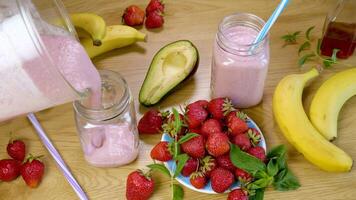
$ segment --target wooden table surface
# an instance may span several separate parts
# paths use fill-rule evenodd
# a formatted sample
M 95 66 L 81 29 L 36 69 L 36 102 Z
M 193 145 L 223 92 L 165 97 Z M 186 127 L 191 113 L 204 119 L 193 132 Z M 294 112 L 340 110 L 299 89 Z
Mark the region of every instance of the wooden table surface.
M 167 0 L 164 29 L 157 31 L 148 31 L 144 28 L 139 30 L 148 34 L 148 43 L 139 43 L 129 47 L 116 50 L 96 58 L 94 62 L 99 69 L 108 69 L 120 72 L 126 79 L 134 95 L 138 118 L 146 109 L 138 104 L 137 98 L 140 87 L 153 55 L 164 45 L 175 40 L 184 39 L 191 40 L 198 48 L 200 55 L 200 66 L 194 78 L 159 104 L 163 109 L 200 99 L 209 99 L 210 69 L 211 64 L 212 46 L 219 22 L 224 16 L 236 12 L 249 12 L 259 16 L 266 20 L 278 3 L 278 0 L 226 0 L 222 1 L 210 0 L 185 0 L 173 1 Z M 292 147 L 286 141 L 273 119 L 272 110 L 272 97 L 274 89 L 279 80 L 286 75 L 303 71 L 297 67 L 297 46 L 289 46 L 282 49 L 283 42 L 280 38 L 284 33 L 305 30 L 312 25 L 316 25 L 315 36 L 320 36 L 325 16 L 328 10 L 335 4 L 337 0 L 317 0 L 313 1 L 299 0 L 293 0 L 286 10 L 273 27 L 270 34 L 271 58 L 267 80 L 265 87 L 263 101 L 258 106 L 245 110 L 257 123 L 262 130 L 267 140 L 268 147 L 280 144 L 288 144 L 289 165 L 302 183 L 302 187 L 296 191 L 288 192 L 277 192 L 269 189 L 265 195 L 265 199 L 309 200 L 313 199 L 328 200 L 349 200 L 356 199 L 356 168 L 348 173 L 328 173 L 320 170 L 309 163 Z M 117 168 L 106 169 L 91 167 L 84 160 L 73 118 L 72 104 L 68 104 L 49 109 L 41 112 L 37 115 L 45 129 L 76 177 L 91 199 L 105 200 L 118 199 L 125 199 L 125 193 L 126 175 L 137 168 L 142 168 L 151 162 L 149 155 L 150 149 L 159 140 L 160 135 L 141 137 L 141 146 L 138 159 L 131 164 Z M 64 200 L 77 199 L 75 194 L 37 137 L 34 130 L 24 116 L 0 124 L 0 158 L 7 158 L 5 147 L 9 138 L 8 133 L 12 131 L 17 136 L 25 140 L 28 148 L 28 152 L 38 155 L 43 153 L 46 170 L 43 181 L 37 189 L 28 189 L 21 177 L 10 183 L 0 183 L 0 199 L 9 200 L 38 199 L 59 199 Z M 108 24 L 117 24 L 121 22 L 121 16 L 125 7 L 134 3 L 144 8 L 148 1 L 116 0 L 64 0 L 65 5 L 70 12 L 94 12 L 104 17 Z M 356 113 L 356 96 L 346 103 L 339 116 L 339 137 L 334 143 L 346 151 L 352 158 L 356 160 Z M 324 72 L 304 93 L 304 99 L 306 110 L 315 91 L 326 78 L 346 67 L 338 66 Z M 157 175 L 155 192 L 151 199 L 170 199 L 169 180 L 163 176 Z M 207 195 L 195 192 L 185 188 L 185 199 L 226 199 L 227 194 Z M 345 62 L 356 64 L 355 56 Z

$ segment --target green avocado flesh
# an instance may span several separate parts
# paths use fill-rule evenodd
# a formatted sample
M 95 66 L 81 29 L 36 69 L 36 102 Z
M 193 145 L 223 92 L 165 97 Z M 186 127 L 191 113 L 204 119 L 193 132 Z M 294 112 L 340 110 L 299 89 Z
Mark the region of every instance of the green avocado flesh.
M 139 96 L 139 100 L 141 104 L 148 106 L 153 105 L 159 102 L 163 97 L 174 89 L 177 85 L 185 80 L 194 74 L 198 66 L 199 55 L 197 50 L 195 46 L 189 41 L 185 40 L 181 40 L 169 44 L 160 49 L 155 55 L 151 63 L 145 79 L 142 85 Z

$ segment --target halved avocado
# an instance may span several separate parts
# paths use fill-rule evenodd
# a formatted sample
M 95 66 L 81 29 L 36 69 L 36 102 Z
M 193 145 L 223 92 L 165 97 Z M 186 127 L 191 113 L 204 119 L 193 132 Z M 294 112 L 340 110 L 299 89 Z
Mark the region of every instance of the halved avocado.
M 186 40 L 180 40 L 169 44 L 160 49 L 154 56 L 141 88 L 139 95 L 139 102 L 146 106 L 150 106 L 155 104 L 159 102 L 163 97 L 171 92 L 182 82 L 186 80 L 192 76 L 196 71 L 198 67 L 199 59 L 199 54 L 197 49 L 190 41 Z

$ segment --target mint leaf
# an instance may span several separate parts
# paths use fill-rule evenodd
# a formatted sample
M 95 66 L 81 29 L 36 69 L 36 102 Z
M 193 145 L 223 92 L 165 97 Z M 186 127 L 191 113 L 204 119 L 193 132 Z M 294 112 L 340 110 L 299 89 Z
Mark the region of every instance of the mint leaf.
M 274 158 L 270 160 L 267 165 L 267 171 L 268 175 L 272 177 L 276 175 L 278 173 L 279 169 L 278 163 L 277 162 L 277 158 Z
M 230 144 L 230 158 L 232 162 L 234 165 L 235 166 L 244 170 L 252 174 L 254 174 L 258 171 L 264 171 L 266 170 L 266 166 L 263 162 L 256 158 L 242 151 L 240 148 L 233 144 Z
M 162 164 L 149 164 L 151 165 L 147 165 L 147 167 L 153 170 L 159 171 L 168 176 L 169 177 L 171 177 L 171 175 L 168 169 Z
M 298 55 L 299 54 L 303 51 L 309 49 L 311 45 L 309 41 L 305 41 L 300 47 L 298 51 Z
M 257 171 L 257 172 L 253 174 L 253 177 L 256 179 L 267 178 L 270 176 L 264 171 Z
M 256 191 L 255 189 L 255 194 L 253 196 L 249 196 L 249 200 L 263 200 L 264 196 L 264 193 L 265 189 L 257 189 Z
M 180 147 L 179 143 L 174 141 L 170 141 L 168 145 L 168 147 L 170 151 L 171 155 L 172 154 L 174 159 L 176 159 L 176 158 L 180 153 Z
M 316 27 L 314 26 L 310 27 L 309 27 L 306 32 L 306 38 L 309 40 L 311 40 L 310 36 L 310 32 Z
M 184 194 L 183 188 L 179 185 L 178 184 L 174 184 L 172 185 L 173 189 L 173 196 L 172 200 L 183 200 Z
M 268 159 L 277 158 L 281 156 L 284 156 L 286 154 L 287 150 L 285 146 L 286 145 L 279 145 L 275 147 L 274 147 L 270 150 L 268 151 L 267 156 Z
M 187 161 L 188 161 L 189 157 L 187 154 L 181 154 L 176 157 L 177 165 L 174 175 L 174 177 L 177 177 L 180 173 L 184 166 Z
M 309 53 L 311 54 L 307 54 L 303 56 L 298 60 L 298 64 L 300 67 L 306 63 L 306 62 L 312 60 L 310 59 L 316 56 L 314 53 Z
M 273 177 L 269 177 L 267 178 L 262 178 L 250 183 L 250 184 L 247 185 L 247 188 L 250 189 L 254 190 L 268 187 L 273 181 Z
M 186 135 L 179 139 L 178 143 L 181 144 L 185 143 L 186 142 L 195 137 L 200 136 L 198 134 L 194 133 L 187 133 Z
M 289 169 L 284 169 L 286 170 L 283 170 L 277 175 L 273 184 L 274 188 L 279 191 L 285 191 L 298 189 L 300 186 L 300 184 L 298 180 L 294 175 Z
M 175 134 L 179 133 L 181 129 L 183 123 L 182 122 L 180 118 L 179 112 L 174 108 L 172 109 L 174 116 L 174 124 Z

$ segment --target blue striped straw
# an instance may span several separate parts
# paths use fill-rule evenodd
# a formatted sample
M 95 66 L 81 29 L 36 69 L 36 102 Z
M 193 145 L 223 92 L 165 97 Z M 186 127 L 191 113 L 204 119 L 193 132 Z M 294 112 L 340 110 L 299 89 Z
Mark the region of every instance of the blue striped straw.
M 256 44 L 262 40 L 267 34 L 270 29 L 277 19 L 289 2 L 289 0 L 282 0 L 268 20 L 263 27 L 257 36 L 253 43 L 254 44 Z M 252 52 L 255 47 L 256 46 L 252 46 L 251 50 Z

